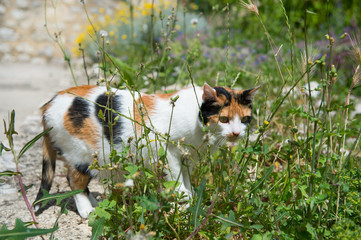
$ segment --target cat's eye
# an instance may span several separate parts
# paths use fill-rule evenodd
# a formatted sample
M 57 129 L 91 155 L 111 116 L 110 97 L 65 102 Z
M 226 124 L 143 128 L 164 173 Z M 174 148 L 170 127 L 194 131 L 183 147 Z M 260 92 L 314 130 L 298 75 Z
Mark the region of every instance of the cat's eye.
M 219 116 L 219 121 L 222 123 L 228 123 L 229 122 L 229 118 L 226 116 Z
M 249 123 L 251 121 L 251 117 L 249 116 L 245 116 L 241 118 L 241 122 L 244 123 Z

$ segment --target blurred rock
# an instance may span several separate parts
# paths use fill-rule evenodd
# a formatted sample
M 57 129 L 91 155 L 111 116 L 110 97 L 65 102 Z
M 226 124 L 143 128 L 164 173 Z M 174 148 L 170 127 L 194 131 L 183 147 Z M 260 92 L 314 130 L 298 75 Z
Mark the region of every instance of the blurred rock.
M 6 12 L 6 8 L 2 5 L 0 5 L 0 15 L 7 13 Z
M 0 53 L 9 53 L 11 50 L 11 46 L 9 44 L 5 43 L 0 43 Z
M 16 9 L 11 12 L 12 17 L 16 20 L 20 20 L 24 18 L 25 14 L 24 15 L 24 11 Z
M 14 41 L 18 39 L 18 37 L 16 33 L 13 29 L 5 27 L 1 27 L 3 28 L 0 28 L 0 40 L 9 41 Z
M 29 2 L 31 1 L 25 0 L 16 0 L 16 6 L 19 8 L 25 9 L 29 7 Z

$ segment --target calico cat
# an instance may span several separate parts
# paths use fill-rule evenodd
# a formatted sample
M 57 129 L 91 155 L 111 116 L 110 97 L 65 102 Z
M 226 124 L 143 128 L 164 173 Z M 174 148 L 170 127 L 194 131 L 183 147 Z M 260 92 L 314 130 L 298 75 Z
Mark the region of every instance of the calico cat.
M 41 108 L 43 115 L 42 122 L 44 129 L 53 128 L 44 136 L 43 145 L 43 163 L 41 184 L 36 200 L 40 199 L 43 195 L 43 190 L 49 191 L 54 177 L 56 157 L 60 155 L 65 161 L 68 168 L 68 181 L 72 190 L 80 189 L 85 191 L 74 196 L 77 209 L 81 217 L 86 218 L 96 205 L 96 200 L 90 193 L 87 186 L 90 180 L 99 173 L 88 168 L 94 162 L 94 153 L 98 152 L 98 162 L 108 161 L 101 156 L 109 156 L 112 146 L 119 151 L 134 138 L 142 138 L 147 127 L 148 139 L 156 139 L 158 133 L 168 136 L 168 141 L 175 143 L 181 141 L 186 146 L 195 146 L 188 149 L 194 160 L 198 155 L 193 153 L 195 148 L 201 150 L 206 137 L 211 144 L 218 145 L 228 142 L 235 142 L 246 133 L 247 126 L 252 120 L 252 101 L 255 93 L 259 87 L 247 90 L 237 90 L 224 87 L 215 87 L 213 88 L 205 83 L 203 87 L 190 86 L 170 94 L 142 94 L 125 90 L 113 89 L 109 92 L 105 87 L 97 86 L 83 86 L 71 88 L 60 92 Z M 176 180 L 180 183 L 176 190 L 184 193 L 188 198 L 192 196 L 192 190 L 189 174 L 192 170 L 182 167 L 182 152 L 177 144 L 169 144 L 166 149 L 166 154 L 169 168 L 165 171 L 167 181 Z M 149 141 L 154 154 L 149 157 L 149 150 L 141 150 L 141 156 L 150 162 L 157 158 L 157 141 Z M 203 130 L 205 125 L 211 130 L 207 133 Z M 38 204 L 34 210 L 39 211 Z

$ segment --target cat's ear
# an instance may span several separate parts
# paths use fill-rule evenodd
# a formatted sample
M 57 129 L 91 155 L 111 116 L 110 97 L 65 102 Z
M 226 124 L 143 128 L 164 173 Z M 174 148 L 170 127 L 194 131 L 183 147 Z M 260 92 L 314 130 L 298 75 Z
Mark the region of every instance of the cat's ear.
M 215 101 L 216 99 L 216 91 L 206 83 L 205 83 L 203 87 L 203 93 L 202 98 L 203 102 L 211 101 Z
M 242 104 L 247 105 L 251 103 L 253 100 L 255 94 L 260 87 L 260 85 L 256 87 L 251 89 L 245 90 L 244 90 L 239 98 L 241 99 L 239 99 L 241 103 Z

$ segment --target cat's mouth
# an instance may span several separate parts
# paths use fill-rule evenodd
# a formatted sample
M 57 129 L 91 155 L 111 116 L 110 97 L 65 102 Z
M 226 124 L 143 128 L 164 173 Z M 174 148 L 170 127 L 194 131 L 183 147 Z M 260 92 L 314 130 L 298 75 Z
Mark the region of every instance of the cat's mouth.
M 230 142 L 234 143 L 235 142 L 239 140 L 239 137 L 237 136 L 227 136 L 227 141 Z

